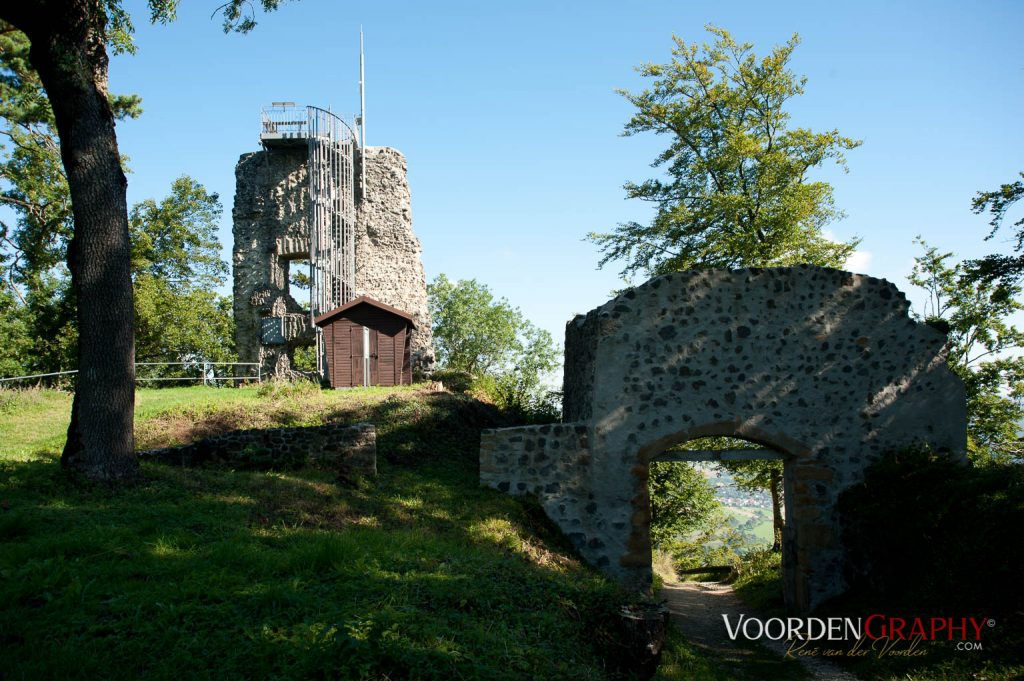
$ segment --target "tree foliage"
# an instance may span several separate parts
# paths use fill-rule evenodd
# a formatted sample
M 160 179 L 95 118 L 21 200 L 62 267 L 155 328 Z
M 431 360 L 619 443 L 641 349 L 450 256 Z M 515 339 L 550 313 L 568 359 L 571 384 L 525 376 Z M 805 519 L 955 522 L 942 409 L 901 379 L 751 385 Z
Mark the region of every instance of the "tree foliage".
M 1022 291 L 1019 285 L 1006 281 L 1001 283 L 969 276 L 967 268 L 961 264 L 949 264 L 952 253 L 942 253 L 919 238 L 925 253 L 917 258 L 909 281 L 925 290 L 928 296 L 923 313 L 916 316 L 925 321 L 942 323 L 948 330 L 948 364 L 963 380 L 966 388 L 968 423 L 968 448 L 971 458 L 978 463 L 1020 459 L 1024 454 L 1018 431 L 1024 416 L 1024 357 L 1012 353 L 1024 347 L 1024 334 L 1007 321 L 1024 307 L 1017 299 Z
M 986 282 L 1005 281 L 1009 286 L 1020 280 L 1024 272 L 1024 216 L 1012 224 L 1016 231 L 1013 242 L 1013 250 L 1017 255 L 994 254 L 967 263 L 966 273 L 973 279 Z M 991 230 L 985 240 L 991 240 L 1002 226 L 1008 210 L 1024 197 L 1024 173 L 1021 173 L 1021 180 L 1001 185 L 998 190 L 978 192 L 972 202 L 972 209 L 975 214 L 988 213 Z
M 0 33 L 0 130 L 5 142 L 0 150 L 0 202 L 8 207 L 14 220 L 0 221 L 0 271 L 3 293 L 0 297 L 0 323 L 9 341 L 0 353 L 0 376 L 74 369 L 77 337 L 76 302 L 64 263 L 73 230 L 69 189 L 60 158 L 60 146 L 54 126 L 53 115 L 37 75 L 26 61 L 27 40 L 17 31 Z M 137 361 L 172 361 L 185 358 L 202 358 L 220 361 L 233 359 L 230 305 L 212 290 L 224 282 L 229 267 L 222 259 L 216 233 L 222 210 L 219 198 L 187 175 L 173 182 L 170 195 L 158 202 L 151 198 L 132 206 L 129 217 Z M 137 96 L 110 98 L 118 117 L 135 117 L 141 113 Z
M 710 530 L 720 506 L 715 496 L 714 489 L 705 476 L 694 466 L 682 463 L 666 462 L 655 462 L 650 465 L 648 484 L 651 503 L 651 514 L 650 533 L 652 546 L 657 549 L 665 549 L 675 540 Z
M 132 245 L 132 271 L 134 277 L 147 276 L 178 286 L 214 288 L 224 282 L 228 272 L 227 264 L 220 256 L 221 245 L 217 238 L 218 222 L 223 211 L 217 194 L 208 192 L 201 184 L 188 176 L 181 176 L 172 183 L 171 194 L 158 203 L 151 198 L 132 206 L 129 220 Z
M 708 25 L 714 44 L 689 44 L 674 35 L 673 59 L 667 64 L 645 64 L 637 69 L 644 77 L 653 79 L 652 86 L 637 93 L 619 91 L 638 109 L 624 129 L 625 137 L 647 131 L 670 136 L 669 146 L 651 165 L 667 169 L 665 178 L 625 184 L 627 197 L 653 202 L 657 212 L 649 224 L 630 222 L 619 225 L 613 232 L 588 235 L 603 251 L 601 266 L 616 260 L 625 261 L 624 276 L 639 273 L 650 276 L 699 267 L 773 266 L 806 263 L 840 267 L 859 242 L 835 243 L 823 236 L 821 228 L 842 215 L 835 207 L 830 183 L 810 180 L 808 172 L 831 160 L 845 167 L 844 152 L 861 144 L 835 130 L 818 134 L 804 128 L 788 129 L 787 101 L 803 93 L 805 81 L 788 70 L 788 62 L 799 41 L 796 35 L 760 60 L 749 43 L 738 44 L 726 30 Z
M 221 362 L 234 360 L 234 325 L 231 313 L 231 300 L 205 288 L 180 288 L 166 281 L 145 274 L 134 281 L 135 309 L 135 326 L 137 357 L 138 362 L 154 361 L 158 362 L 204 360 Z
M 521 314 L 503 299 L 495 300 L 488 287 L 474 280 L 451 281 L 442 273 L 428 285 L 429 306 L 434 326 L 435 349 L 439 363 L 446 368 L 478 375 L 496 371 L 517 348 L 517 321 L 522 321 Z
M 10 208 L 15 219 L 13 223 L 0 218 L 0 243 L 3 247 L 3 257 L 10 265 L 6 279 L 7 286 L 19 285 L 31 288 L 38 277 L 64 264 L 73 228 L 69 188 L 61 160 L 60 147 L 52 109 L 38 75 L 28 60 L 30 44 L 24 34 L 0 21 L 0 204 Z M 123 120 L 141 115 L 141 99 L 135 95 L 110 95 L 109 102 L 115 118 Z
M 21 30 L 30 43 L 26 58 L 45 89 L 61 144 L 60 152 L 71 199 L 74 229 L 67 254 L 79 330 L 76 356 L 81 375 L 74 396 L 67 440 L 61 458 L 62 465 L 95 480 L 113 481 L 136 477 L 138 467 L 134 452 L 134 349 L 131 261 L 124 173 L 122 169 L 114 125 L 116 113 L 111 105 L 108 87 L 108 45 L 116 51 L 132 51 L 132 23 L 120 0 L 41 0 L 29 3 L 18 2 L 0 3 L 0 33 Z M 229 0 L 217 9 L 223 13 L 226 30 L 248 31 L 255 25 L 249 0 Z M 173 21 L 178 0 L 148 0 L 152 22 Z M 264 9 L 275 9 L 281 0 L 259 0 Z
M 0 220 L 0 288 L 0 321 L 8 341 L 0 354 L 0 376 L 74 369 L 77 337 L 76 303 L 65 262 L 73 228 L 69 188 L 62 164 L 53 113 L 37 74 L 28 62 L 29 42 L 21 32 L 9 30 L 0 33 L 0 203 L 9 209 Z M 222 209 L 218 197 L 186 175 L 174 181 L 170 195 L 160 202 L 150 199 L 135 205 L 129 215 L 136 332 L 136 356 L 139 361 L 167 361 L 191 355 L 220 360 L 230 359 L 233 343 L 225 330 L 232 323 L 224 301 L 211 290 L 224 282 L 228 266 L 221 258 L 216 232 Z M 118 118 L 136 117 L 142 113 L 137 96 L 111 96 L 111 106 Z
M 524 317 L 521 311 L 503 298 L 496 300 L 487 286 L 474 280 L 461 280 L 454 283 L 442 274 L 428 285 L 428 300 L 433 323 L 433 338 L 439 363 L 444 369 L 465 372 L 471 375 L 503 406 L 522 411 L 546 409 L 543 378 L 559 365 L 559 352 L 549 332 L 535 326 Z
M 151 198 L 135 205 L 130 212 L 136 351 L 137 361 L 169 361 L 193 359 L 229 361 L 234 359 L 234 330 L 230 299 L 217 294 L 214 289 L 225 282 L 229 266 L 221 259 L 221 246 L 216 234 L 222 208 L 219 197 L 188 176 L 181 176 L 172 183 L 171 194 L 159 202 Z
M 24 360 L 30 348 L 31 340 L 28 330 L 28 325 L 23 306 L 19 304 L 10 290 L 0 287 L 0 338 L 4 339 L 0 346 L 0 377 L 23 375 L 28 373 Z
M 715 41 L 698 46 L 675 36 L 671 62 L 664 64 L 645 64 L 637 70 L 653 84 L 639 93 L 620 91 L 637 109 L 623 131 L 625 137 L 648 131 L 668 136 L 671 142 L 651 165 L 666 168 L 665 177 L 625 185 L 627 197 L 653 202 L 656 214 L 649 224 L 631 222 L 619 225 L 612 233 L 591 233 L 589 237 L 604 252 L 599 266 L 621 259 L 626 277 L 639 273 L 650 276 L 694 268 L 780 266 L 801 263 L 840 267 L 853 252 L 860 240 L 836 243 L 824 236 L 822 228 L 843 215 L 835 206 L 831 184 L 809 178 L 810 171 L 832 161 L 845 169 L 845 153 L 861 143 L 834 130 L 818 133 L 805 128 L 789 129 L 788 101 L 804 93 L 806 78 L 798 78 L 788 66 L 799 39 L 797 35 L 759 60 L 750 43 L 737 43 L 725 29 L 707 26 Z M 783 520 L 781 510 L 783 465 L 780 461 L 760 460 L 722 464 L 740 480 L 771 493 L 777 540 Z
M 9 358 L 3 375 L 59 371 L 74 368 L 77 325 L 74 318 L 76 304 L 65 263 L 73 226 L 69 188 L 61 158 L 53 111 L 39 78 L 28 59 L 30 43 L 23 33 L 0 21 L 0 204 L 9 210 L 0 215 L 0 288 L 4 288 L 3 304 L 21 323 L 8 328 L 10 341 L 5 353 Z M 141 114 L 139 97 L 113 95 L 108 98 L 116 119 L 135 118 Z
M 75 317 L 76 302 L 66 265 L 68 246 L 74 231 L 68 182 L 61 162 L 61 152 L 52 109 L 38 75 L 28 60 L 30 44 L 25 35 L 0 21 L 0 204 L 8 210 L 0 215 L 0 286 L 4 291 L 2 306 L 8 308 L 5 318 L 17 317 L 21 322 L 9 328 L 4 375 L 60 371 L 75 368 L 78 332 Z M 140 100 L 136 95 L 108 97 L 114 116 L 120 120 L 141 115 Z

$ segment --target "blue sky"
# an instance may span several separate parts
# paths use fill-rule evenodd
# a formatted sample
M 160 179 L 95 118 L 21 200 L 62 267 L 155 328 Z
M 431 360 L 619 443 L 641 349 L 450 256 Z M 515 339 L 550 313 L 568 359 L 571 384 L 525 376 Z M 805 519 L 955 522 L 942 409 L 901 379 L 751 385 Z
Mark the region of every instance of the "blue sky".
M 143 1 L 126 3 L 136 22 L 138 54 L 112 58 L 111 90 L 142 95 L 144 116 L 117 127 L 121 151 L 130 157 L 129 202 L 166 195 L 174 177 L 188 173 L 221 195 L 225 208 L 220 238 L 230 256 L 234 166 L 240 154 L 258 149 L 259 107 L 281 99 L 328 107 L 349 117 L 358 111 L 358 44 L 360 24 L 365 31 L 368 143 L 398 148 L 408 159 L 415 230 L 421 240 L 427 277 L 478 278 L 561 341 L 565 321 L 606 301 L 621 284 L 615 265 L 596 270 L 599 254 L 583 235 L 651 215 L 648 205 L 623 199 L 622 183 L 652 177 L 651 160 L 668 142 L 654 135 L 619 137 L 632 108 L 614 89 L 639 90 L 644 84 L 634 65 L 669 61 L 673 32 L 688 42 L 707 40 L 706 23 L 722 26 L 763 54 L 796 32 L 802 37 L 790 67 L 808 79 L 805 95 L 791 102 L 792 124 L 818 130 L 835 129 L 864 143 L 848 154 L 848 174 L 830 167 L 816 175 L 834 183 L 836 201 L 848 218 L 829 227 L 835 237 L 864 239 L 850 269 L 889 279 L 906 291 L 917 235 L 964 258 L 1010 248 L 1007 234 L 985 243 L 986 220 L 968 210 L 973 194 L 1015 179 L 1024 166 L 1024 44 L 1020 40 L 1024 2 L 860 2 L 848 5 L 819 2 L 644 2 L 630 9 L 622 2 L 348 2 L 300 0 L 258 17 L 259 25 L 249 36 L 223 35 L 213 2 L 185 2 L 175 24 L 151 27 Z

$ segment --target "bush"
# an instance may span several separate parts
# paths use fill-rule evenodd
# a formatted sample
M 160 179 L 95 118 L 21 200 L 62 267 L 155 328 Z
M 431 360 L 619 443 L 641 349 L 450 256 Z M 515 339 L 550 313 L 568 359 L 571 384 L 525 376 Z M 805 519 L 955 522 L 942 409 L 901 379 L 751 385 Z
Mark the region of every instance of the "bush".
M 840 498 L 840 512 L 847 555 L 846 577 L 850 586 L 850 597 L 867 604 L 880 604 L 890 609 L 899 606 L 917 611 L 976 612 L 990 615 L 1024 610 L 1024 592 L 1019 588 L 1020 566 L 1024 564 L 1024 544 L 1019 539 L 1024 522 L 1024 466 L 994 465 L 978 468 L 954 463 L 942 456 L 921 449 L 892 453 L 868 469 L 864 482 L 846 491 Z
M 451 369 L 442 369 L 434 371 L 431 375 L 431 379 L 442 383 L 445 388 L 450 391 L 456 393 L 467 393 L 472 389 L 474 380 L 472 375 L 469 372 Z
M 556 391 L 530 390 L 522 389 L 522 385 L 518 383 L 516 375 L 511 374 L 498 376 L 485 374 L 474 377 L 468 393 L 477 399 L 494 405 L 503 411 L 518 424 L 543 424 L 561 421 L 561 393 Z
M 666 542 L 664 546 L 672 555 L 676 569 L 680 571 L 710 566 L 731 566 L 735 569 L 741 562 L 746 545 L 743 535 L 731 527 L 724 524 L 724 517 L 716 512 L 713 523 L 722 523 L 713 526 L 704 531 L 696 533 L 684 538 L 677 538 Z
M 321 389 L 319 385 L 313 381 L 305 378 L 285 379 L 274 378 L 261 384 L 257 391 L 258 396 L 262 398 L 279 399 L 302 397 L 320 393 Z
M 743 556 L 736 569 L 737 576 L 733 586 L 736 592 L 746 604 L 768 615 L 772 615 L 784 611 L 784 600 L 781 569 L 782 552 L 772 551 L 770 547 L 749 549 Z

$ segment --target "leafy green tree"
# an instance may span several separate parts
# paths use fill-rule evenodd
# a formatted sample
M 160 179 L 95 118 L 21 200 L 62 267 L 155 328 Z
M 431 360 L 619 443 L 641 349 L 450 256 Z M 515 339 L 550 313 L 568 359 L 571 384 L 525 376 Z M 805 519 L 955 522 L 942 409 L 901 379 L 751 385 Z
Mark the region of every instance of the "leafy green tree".
M 1024 420 L 1024 356 L 1010 354 L 1024 347 L 1024 334 L 1008 322 L 1011 316 L 1024 309 L 1018 298 L 1021 292 L 1021 286 L 1005 280 L 1001 283 L 967 276 L 965 265 L 947 263 L 953 254 L 941 253 L 918 238 L 926 253 L 917 258 L 909 280 L 926 291 L 928 296 L 924 311 L 918 318 L 948 327 L 949 349 L 948 364 L 965 382 L 967 400 L 969 456 L 977 463 L 1019 461 L 1024 455 L 1024 451 L 1019 434 L 1020 423 Z
M 203 185 L 188 176 L 181 176 L 172 183 L 171 194 L 158 203 L 151 198 L 134 205 L 130 213 L 131 265 L 133 277 L 148 276 L 175 286 L 213 288 L 225 282 L 229 266 L 221 259 L 221 245 L 217 237 L 218 222 L 223 211 L 217 193 L 208 193 Z
M 39 78 L 28 62 L 29 41 L 18 31 L 0 32 L 0 203 L 10 208 L 14 221 L 0 221 L 0 260 L 5 297 L 5 322 L 17 318 L 19 323 L 8 326 L 11 340 L 4 349 L 6 375 L 74 369 L 77 337 L 76 302 L 64 263 L 73 229 L 69 188 L 61 163 L 60 148 L 52 112 Z M 136 353 L 137 361 L 157 361 L 197 354 L 210 359 L 228 359 L 232 344 L 216 341 L 232 319 L 223 312 L 224 303 L 209 290 L 223 283 L 227 271 L 215 233 L 222 210 L 216 194 L 210 194 L 195 180 L 184 176 L 173 183 L 171 195 L 158 203 L 152 199 L 136 204 L 130 212 L 131 269 L 135 295 Z M 136 117 L 141 113 L 138 97 L 114 97 L 109 100 L 117 118 Z
M 651 503 L 651 514 L 650 533 L 652 545 L 655 549 L 667 549 L 678 539 L 710 530 L 721 504 L 717 501 L 713 488 L 704 475 L 693 465 L 675 462 L 653 462 L 649 468 L 648 486 Z
M 973 279 L 989 282 L 1002 280 L 1009 284 L 1015 284 L 1024 274 L 1024 256 L 1021 252 L 1024 248 L 1024 216 L 1012 224 L 1016 229 L 1014 251 L 1017 255 L 994 254 L 967 263 L 966 273 Z M 998 190 L 977 193 L 972 202 L 972 209 L 975 214 L 989 213 L 991 230 L 986 240 L 992 239 L 1001 227 L 1007 213 L 1011 207 L 1024 197 L 1024 181 L 1018 180 L 1012 183 L 1002 184 Z
M 521 314 L 503 299 L 496 301 L 487 286 L 474 280 L 451 281 L 441 273 L 427 288 L 429 307 L 434 326 L 433 331 L 438 362 L 447 369 L 478 375 L 497 370 L 515 350 L 517 345 L 516 321 L 521 321 Z
M 861 144 L 835 130 L 818 134 L 806 128 L 789 129 L 788 101 L 804 93 L 805 78 L 797 78 L 787 65 L 800 40 L 797 35 L 759 60 L 750 43 L 737 43 L 726 30 L 708 25 L 715 42 L 698 46 L 674 36 L 673 60 L 666 64 L 645 64 L 637 70 L 654 82 L 639 93 L 620 91 L 637 109 L 625 127 L 623 135 L 652 132 L 670 137 L 669 147 L 656 158 L 652 166 L 667 168 L 665 178 L 625 184 L 627 196 L 655 203 L 656 213 L 650 224 L 624 223 L 611 233 L 592 233 L 588 236 L 604 252 L 599 266 L 622 259 L 625 263 L 623 274 L 628 277 L 638 273 L 651 276 L 694 268 L 776 266 L 802 263 L 839 267 L 850 257 L 860 240 L 837 244 L 823 236 L 823 227 L 839 217 L 830 183 L 810 180 L 809 172 L 832 160 L 845 169 L 845 152 Z M 771 492 L 777 536 L 782 522 L 782 462 L 761 460 L 724 465 L 738 477 Z
M 231 313 L 231 300 L 205 288 L 177 287 L 164 280 L 148 275 L 136 277 L 134 285 L 137 360 L 141 362 L 204 360 L 221 362 L 234 360 L 234 325 Z
M 28 370 L 24 362 L 31 340 L 29 335 L 23 306 L 19 305 L 11 291 L 0 287 L 0 337 L 3 341 L 0 345 L 0 377 L 8 377 L 27 374 Z
M 66 271 L 62 268 L 56 268 L 54 272 L 39 276 L 32 288 L 27 290 L 23 308 L 31 342 L 25 349 L 24 362 L 29 373 L 46 373 L 73 370 L 76 366 L 76 351 L 78 332 L 75 312 L 76 302 Z
M 504 298 L 496 300 L 488 287 L 474 280 L 461 280 L 454 283 L 442 274 L 428 285 L 428 301 L 433 323 L 433 337 L 439 363 L 444 369 L 469 373 L 480 382 L 501 406 L 521 412 L 546 411 L 543 377 L 558 366 L 559 352 L 550 334 L 527 321 L 519 309 L 509 304 Z
M 77 303 L 79 379 L 72 406 L 71 422 L 61 460 L 63 465 L 92 479 L 114 481 L 136 476 L 138 464 L 134 454 L 134 337 L 128 213 L 123 172 L 114 128 L 115 112 L 108 97 L 108 43 L 117 51 L 132 51 L 132 22 L 119 0 L 39 0 L 35 2 L 7 2 L 0 4 L 0 33 L 19 30 L 29 39 L 28 61 L 46 92 L 60 142 L 60 150 L 71 199 L 75 230 L 67 252 L 72 286 Z M 249 31 L 255 24 L 253 17 L 242 13 L 254 5 L 244 0 L 230 0 L 220 6 L 226 30 Z M 165 23 L 175 19 L 177 0 L 148 0 L 152 21 Z M 281 0 L 260 0 L 265 10 L 277 8 Z
M 309 297 L 312 281 L 308 273 L 298 268 L 302 266 L 308 267 L 308 260 L 297 260 L 292 262 L 289 277 L 289 292 L 302 308 L 308 310 L 310 302 Z M 308 349 L 303 352 L 311 357 L 314 357 L 316 349 Z M 311 370 L 315 370 L 315 359 Z M 313 346 L 305 346 L 309 348 Z
M 30 45 L 25 35 L 0 22 L 0 205 L 9 209 L 10 220 L 0 219 L 0 284 L 8 293 L 9 304 L 17 305 L 28 342 L 10 344 L 5 352 L 17 352 L 19 370 L 13 373 L 41 373 L 74 369 L 78 333 L 75 318 L 76 301 L 67 279 L 66 257 L 73 226 L 69 188 L 61 163 L 60 149 L 53 114 L 38 75 L 28 61 Z M 137 96 L 110 96 L 109 103 L 117 119 L 137 117 L 141 112 Z
M 171 194 L 159 202 L 149 199 L 134 205 L 130 216 L 136 361 L 147 362 L 199 359 L 228 362 L 234 358 L 233 327 L 230 301 L 212 290 L 226 281 L 227 265 L 220 257 L 221 246 L 216 236 L 217 224 L 222 211 L 218 196 L 207 192 L 203 186 L 187 175 L 173 182 Z M 31 273 L 32 286 L 26 290 L 24 304 L 13 303 L 20 313 L 20 327 L 30 341 L 13 344 L 19 349 L 21 370 L 15 373 L 65 370 L 74 367 L 74 347 L 77 336 L 74 299 L 64 269 L 56 266 L 50 273 Z M 160 373 L 174 373 L 168 369 Z
M 588 235 L 604 253 L 599 265 L 619 260 L 625 261 L 624 276 L 640 273 L 650 276 L 700 267 L 772 266 L 806 263 L 840 267 L 859 242 L 835 243 L 823 236 L 821 228 L 842 215 L 835 207 L 830 183 L 810 180 L 808 172 L 831 160 L 845 167 L 844 152 L 861 144 L 832 130 L 819 134 L 804 128 L 788 129 L 787 101 L 804 93 L 805 78 L 797 78 L 787 67 L 799 40 L 797 35 L 759 61 L 749 43 L 739 44 L 724 29 L 708 26 L 716 41 L 699 47 L 674 36 L 673 60 L 666 64 L 644 64 L 637 71 L 654 81 L 651 87 L 638 93 L 619 91 L 638 109 L 623 130 L 626 137 L 646 131 L 669 136 L 669 147 L 654 160 L 653 167 L 666 167 L 667 177 L 625 184 L 627 196 L 655 203 L 657 213 L 649 225 L 632 222 L 619 225 L 613 232 Z
M 233 323 L 230 300 L 215 293 L 214 289 L 226 280 L 228 266 L 221 258 L 221 246 L 216 234 L 222 207 L 218 196 L 190 177 L 182 175 L 172 183 L 171 194 L 159 202 L 149 199 L 134 205 L 130 213 L 135 322 L 136 361 L 160 361 L 198 359 L 214 361 L 230 361 L 234 359 Z

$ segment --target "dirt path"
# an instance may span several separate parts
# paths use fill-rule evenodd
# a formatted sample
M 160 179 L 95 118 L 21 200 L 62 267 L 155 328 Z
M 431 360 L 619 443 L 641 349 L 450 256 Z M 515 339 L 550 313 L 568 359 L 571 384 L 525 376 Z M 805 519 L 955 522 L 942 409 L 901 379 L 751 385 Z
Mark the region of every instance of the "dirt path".
M 666 585 L 660 595 L 666 600 L 674 622 L 688 639 L 698 647 L 718 657 L 731 669 L 745 676 L 744 671 L 758 656 L 755 650 L 739 645 L 728 637 L 722 615 L 728 615 L 731 622 L 736 622 L 739 615 L 756 616 L 735 594 L 731 586 L 717 582 L 688 582 L 672 585 Z M 798 658 L 814 681 L 858 681 L 856 676 L 823 659 L 809 658 Z M 786 646 L 785 642 L 765 640 L 760 642 L 762 646 L 780 657 L 785 656 Z

